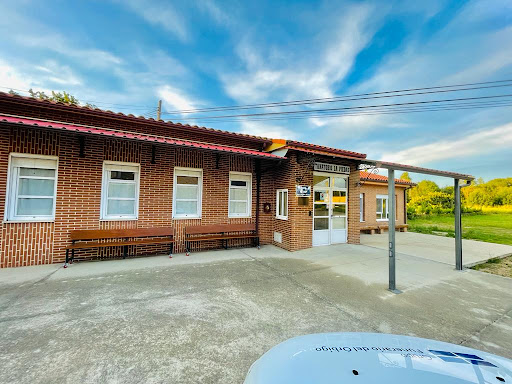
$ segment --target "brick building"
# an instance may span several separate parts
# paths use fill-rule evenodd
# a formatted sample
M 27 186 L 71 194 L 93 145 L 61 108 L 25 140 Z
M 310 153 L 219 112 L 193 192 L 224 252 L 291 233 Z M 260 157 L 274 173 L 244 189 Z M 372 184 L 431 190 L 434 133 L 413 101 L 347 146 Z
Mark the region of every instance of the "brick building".
M 255 223 L 262 244 L 274 244 L 291 251 L 322 245 L 347 242 L 359 244 L 360 224 L 360 195 L 377 194 L 382 184 L 372 179 L 361 186 L 359 166 L 367 160 L 365 154 L 292 141 L 276 140 L 200 127 L 153 120 L 135 116 L 0 93 L 0 213 L 3 219 L 0 229 L 0 268 L 63 262 L 71 229 L 94 229 L 148 228 L 170 226 L 176 229 L 175 252 L 184 252 L 184 229 L 190 226 L 235 223 Z M 122 250 L 112 247 L 80 251 L 76 258 L 110 258 L 120 256 Z M 130 255 L 163 253 L 162 245 L 136 245 L 129 248 Z M 213 241 L 192 244 L 192 250 L 217 247 L 219 243 Z M 232 240 L 230 246 L 244 245 L 247 240 Z M 398 200 L 403 198 L 397 187 Z M 369 214 L 370 202 L 364 212 Z
M 361 171 L 360 176 L 361 180 L 360 203 L 360 216 L 361 228 L 381 225 L 387 223 L 388 219 L 388 181 L 387 177 L 382 175 Z M 417 184 L 407 180 L 395 179 L 396 219 L 396 223 L 400 225 L 407 223 L 407 190 Z

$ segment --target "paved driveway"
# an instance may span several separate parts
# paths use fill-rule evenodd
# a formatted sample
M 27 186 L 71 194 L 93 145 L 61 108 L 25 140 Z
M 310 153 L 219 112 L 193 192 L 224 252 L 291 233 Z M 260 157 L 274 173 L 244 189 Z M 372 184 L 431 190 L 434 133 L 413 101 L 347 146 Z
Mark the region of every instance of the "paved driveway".
M 409 232 L 396 232 L 396 251 L 453 265 L 455 265 L 455 242 L 454 238 L 417 233 Z M 500 257 L 512 254 L 512 246 L 472 240 L 463 239 L 463 266 L 471 266 L 495 257 Z M 361 243 L 365 245 L 383 249 L 388 249 L 388 232 L 383 234 L 365 235 L 361 235 Z
M 173 259 L 159 257 L 75 264 L 65 271 L 57 265 L 0 270 L 0 383 L 163 383 L 241 383 L 252 362 L 274 345 L 293 336 L 316 332 L 358 331 L 387 332 L 428 337 L 478 348 L 512 358 L 512 280 L 475 271 L 458 272 L 445 264 L 405 254 L 398 254 L 398 288 L 404 292 L 398 295 L 387 292 L 387 256 L 382 250 L 367 246 L 341 245 L 290 253 L 271 246 L 255 249 L 242 249 L 197 253 L 189 257 L 178 255 Z

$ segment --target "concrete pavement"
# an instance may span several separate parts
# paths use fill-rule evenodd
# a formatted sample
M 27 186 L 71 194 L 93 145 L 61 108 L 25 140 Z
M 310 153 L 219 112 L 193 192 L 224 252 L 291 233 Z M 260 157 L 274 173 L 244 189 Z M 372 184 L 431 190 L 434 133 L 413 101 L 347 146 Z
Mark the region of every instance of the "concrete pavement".
M 396 251 L 402 253 L 416 256 L 452 265 L 455 265 L 455 242 L 454 238 L 409 232 L 396 232 Z M 496 257 L 501 257 L 512 254 L 512 246 L 472 240 L 463 239 L 463 265 L 469 267 Z M 388 249 L 388 233 L 372 235 L 361 234 L 361 244 L 386 250 Z
M 0 271 L 0 382 L 33 383 L 97 383 L 162 383 L 241 383 L 252 362 L 274 345 L 293 336 L 316 332 L 360 331 L 397 333 L 430 338 L 471 346 L 512 358 L 512 280 L 471 270 L 458 272 L 448 265 L 420 257 L 399 253 L 397 259 L 397 285 L 404 293 L 397 295 L 387 291 L 387 255 L 381 249 L 359 245 L 338 245 L 290 253 L 273 246 L 195 253 L 188 257 L 177 255 L 172 260 L 164 256 L 137 259 L 79 263 L 65 270 L 56 266 L 33 267 Z

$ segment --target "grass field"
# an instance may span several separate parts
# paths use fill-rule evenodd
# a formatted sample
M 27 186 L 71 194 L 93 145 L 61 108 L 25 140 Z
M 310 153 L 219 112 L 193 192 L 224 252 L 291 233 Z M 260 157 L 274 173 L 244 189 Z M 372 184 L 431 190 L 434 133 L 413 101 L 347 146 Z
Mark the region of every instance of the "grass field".
M 464 239 L 470 239 L 501 244 L 512 245 L 512 214 L 503 213 L 493 214 L 463 214 L 462 218 L 463 236 Z M 454 237 L 454 215 L 437 215 L 435 216 L 428 216 L 411 219 L 408 220 L 409 230 L 415 232 L 431 234 L 435 234 Z

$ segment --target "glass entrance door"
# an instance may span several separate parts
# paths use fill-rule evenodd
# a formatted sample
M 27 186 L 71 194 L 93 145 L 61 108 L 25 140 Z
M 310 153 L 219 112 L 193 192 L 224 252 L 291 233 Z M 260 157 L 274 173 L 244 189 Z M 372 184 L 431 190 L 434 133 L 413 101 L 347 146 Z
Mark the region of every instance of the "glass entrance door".
M 338 243 L 345 243 L 347 240 L 347 179 L 344 177 L 335 176 L 331 178 L 332 190 L 331 220 L 331 244 Z
M 313 246 L 327 245 L 337 243 L 345 243 L 347 239 L 347 177 L 333 174 L 318 173 L 314 173 L 314 188 L 313 192 L 314 196 L 313 209 Z

